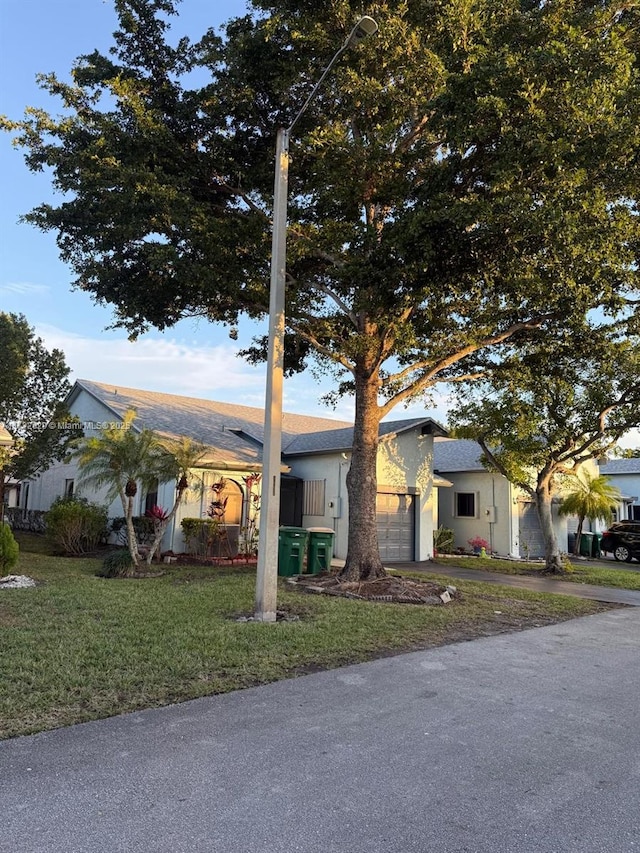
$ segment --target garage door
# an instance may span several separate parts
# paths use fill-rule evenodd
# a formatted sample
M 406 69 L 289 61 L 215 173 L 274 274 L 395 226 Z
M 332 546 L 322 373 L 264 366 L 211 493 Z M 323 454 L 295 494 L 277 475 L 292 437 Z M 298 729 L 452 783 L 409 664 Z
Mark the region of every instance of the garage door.
M 414 548 L 415 538 L 415 509 L 414 496 L 409 494 L 377 494 L 377 526 L 380 554 L 382 561 L 413 561 L 415 552 Z

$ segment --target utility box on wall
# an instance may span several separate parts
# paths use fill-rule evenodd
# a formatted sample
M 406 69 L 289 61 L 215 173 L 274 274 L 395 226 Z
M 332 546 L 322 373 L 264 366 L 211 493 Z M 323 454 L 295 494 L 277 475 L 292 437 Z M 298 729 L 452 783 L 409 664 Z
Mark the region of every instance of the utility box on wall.
M 490 506 L 485 508 L 484 513 L 484 520 L 491 524 L 496 522 L 496 506 Z

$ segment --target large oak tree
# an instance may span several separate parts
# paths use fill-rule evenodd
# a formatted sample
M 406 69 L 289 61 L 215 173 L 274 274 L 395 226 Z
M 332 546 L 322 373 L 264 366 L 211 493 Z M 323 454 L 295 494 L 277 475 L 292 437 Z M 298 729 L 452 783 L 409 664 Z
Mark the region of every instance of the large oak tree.
M 38 206 L 26 219 L 57 234 L 62 257 L 75 269 L 77 286 L 115 307 L 116 322 L 135 334 L 151 325 L 162 329 L 191 314 L 233 324 L 240 312 L 256 318 L 266 312 L 275 133 L 291 122 L 320 73 L 363 11 L 378 20 L 379 34 L 346 53 L 297 127 L 292 150 L 286 314 L 289 334 L 288 369 L 296 370 L 313 360 L 336 371 L 336 393 L 355 395 L 354 445 L 349 475 L 350 531 L 345 576 L 364 577 L 380 574 L 375 517 L 375 464 L 379 421 L 397 404 L 427 393 L 437 381 L 459 382 L 482 371 L 488 358 L 540 331 L 577 322 L 596 305 L 613 314 L 637 294 L 639 131 L 638 9 L 624 1 L 412 0 L 393 2 L 252 2 L 249 15 L 229 22 L 221 36 L 209 31 L 197 42 L 170 40 L 169 22 L 178 8 L 172 0 L 115 0 L 121 24 L 111 54 L 80 56 L 69 83 L 47 74 L 40 83 L 63 102 L 61 117 L 32 109 L 15 127 L 30 169 L 50 168 L 62 202 Z M 265 354 L 263 340 L 246 354 L 255 359 Z

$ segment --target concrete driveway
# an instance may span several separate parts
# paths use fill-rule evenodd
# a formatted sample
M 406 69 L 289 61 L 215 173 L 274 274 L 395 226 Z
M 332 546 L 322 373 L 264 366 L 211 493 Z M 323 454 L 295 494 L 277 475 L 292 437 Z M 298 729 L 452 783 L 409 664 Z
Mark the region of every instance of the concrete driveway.
M 6 853 L 385 853 L 638 853 L 640 849 L 640 607 L 615 610 L 553 626 L 394 657 L 172 707 L 118 717 L 0 744 L 0 850 Z

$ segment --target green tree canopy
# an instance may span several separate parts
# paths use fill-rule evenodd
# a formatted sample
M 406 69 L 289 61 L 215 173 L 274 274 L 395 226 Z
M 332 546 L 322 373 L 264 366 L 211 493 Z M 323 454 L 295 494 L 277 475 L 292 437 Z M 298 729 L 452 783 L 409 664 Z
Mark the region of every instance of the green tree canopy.
M 64 458 L 71 441 L 81 433 L 77 419 L 69 417 L 63 402 L 70 388 L 67 377 L 70 371 L 65 362 L 64 355 L 58 348 L 48 351 L 24 316 L 0 312 L 0 421 L 13 439 L 13 445 L 0 449 L 0 509 L 3 505 L 5 486 L 9 479 L 21 480 L 34 476 L 55 461 Z
M 483 462 L 491 469 L 498 471 L 530 495 L 535 502 L 545 542 L 547 570 L 563 571 L 552 520 L 552 499 L 557 496 L 563 477 L 580 475 L 580 466 L 589 460 L 603 457 L 627 431 L 640 423 L 640 340 L 636 337 L 622 337 L 614 331 L 587 326 L 579 336 L 549 337 L 539 345 L 518 353 L 495 369 L 487 378 L 460 393 L 458 405 L 450 417 L 458 436 L 476 440 L 484 452 Z
M 586 311 L 598 306 L 615 315 L 637 296 L 639 132 L 638 9 L 621 0 L 599 2 L 512 0 L 371 2 L 366 8 L 350 0 L 304 3 L 253 1 L 249 15 L 229 22 L 221 35 L 210 31 L 198 41 L 170 40 L 169 21 L 179 7 L 170 0 L 115 0 L 121 23 L 110 56 L 93 53 L 79 57 L 69 83 L 44 74 L 40 84 L 63 103 L 61 117 L 30 109 L 22 122 L 12 123 L 31 170 L 49 168 L 63 201 L 39 206 L 26 217 L 39 228 L 56 231 L 62 257 L 76 272 L 76 286 L 114 307 L 116 322 L 135 334 L 152 325 L 163 329 L 189 314 L 233 324 L 241 312 L 253 317 L 266 313 L 275 133 L 288 125 L 362 10 L 377 20 L 380 32 L 345 55 L 297 126 L 292 152 L 287 283 L 288 369 L 301 369 L 308 360 L 336 372 L 336 394 L 353 393 L 357 407 L 349 482 L 350 525 L 346 574 L 363 577 L 381 572 L 375 523 L 375 463 L 379 420 L 397 404 L 424 394 L 439 381 L 460 382 L 483 371 L 500 350 L 541 330 L 580 323 Z M 263 358 L 265 341 L 258 341 L 247 357 Z

